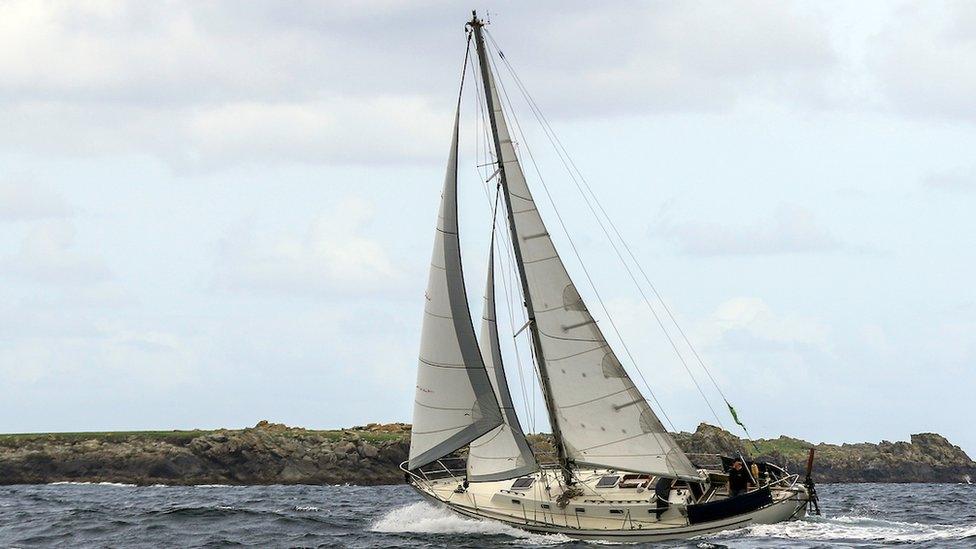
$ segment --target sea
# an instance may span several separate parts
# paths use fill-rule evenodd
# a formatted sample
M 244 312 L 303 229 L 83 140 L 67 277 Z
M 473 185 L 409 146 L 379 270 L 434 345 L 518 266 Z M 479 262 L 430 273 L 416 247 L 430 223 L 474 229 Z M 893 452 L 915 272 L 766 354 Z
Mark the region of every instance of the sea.
M 571 548 L 596 547 L 602 544 L 574 541 L 563 536 L 531 534 L 493 522 L 466 519 L 421 500 L 406 486 L 140 486 L 113 484 L 56 483 L 45 485 L 0 486 L 0 547 L 305 547 L 502 548 L 541 547 Z M 655 547 L 721 548 L 836 547 L 870 548 L 903 545 L 926 547 L 976 547 L 976 484 L 836 484 L 818 486 L 824 516 L 774 525 L 762 525 L 681 542 L 659 543 Z

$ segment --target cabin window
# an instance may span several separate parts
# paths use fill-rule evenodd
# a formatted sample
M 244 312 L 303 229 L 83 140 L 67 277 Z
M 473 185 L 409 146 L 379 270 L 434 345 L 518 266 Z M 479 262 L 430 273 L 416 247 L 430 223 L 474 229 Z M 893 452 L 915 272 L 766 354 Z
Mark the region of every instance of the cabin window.
M 530 477 L 523 477 L 516 480 L 511 487 L 511 489 L 526 489 L 532 486 L 533 482 L 534 482 L 534 478 Z
M 623 514 L 623 511 L 619 509 L 611 509 L 609 510 L 610 514 Z
M 598 488 L 608 488 L 612 487 L 616 485 L 619 478 L 618 476 L 603 476 L 598 482 L 596 486 Z
M 521 505 L 521 501 L 516 499 L 512 499 L 511 502 L 514 504 Z
M 575 508 L 575 512 L 578 513 L 585 513 L 585 509 L 583 508 Z
M 548 504 L 541 504 L 541 508 L 544 509 L 550 509 L 550 505 Z

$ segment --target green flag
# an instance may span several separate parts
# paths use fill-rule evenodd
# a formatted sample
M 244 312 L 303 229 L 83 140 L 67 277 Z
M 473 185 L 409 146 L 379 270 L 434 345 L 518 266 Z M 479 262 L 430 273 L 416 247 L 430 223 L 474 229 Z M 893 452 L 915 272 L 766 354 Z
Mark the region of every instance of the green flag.
M 741 427 L 746 430 L 745 426 L 739 418 L 736 411 L 732 405 L 726 400 L 727 406 L 735 422 Z
M 744 424 L 739 418 L 735 409 L 726 399 L 725 402 L 734 420 L 743 430 L 747 436 L 753 446 L 758 453 L 759 449 L 758 444 L 752 440 L 751 434 L 749 434 L 748 430 Z

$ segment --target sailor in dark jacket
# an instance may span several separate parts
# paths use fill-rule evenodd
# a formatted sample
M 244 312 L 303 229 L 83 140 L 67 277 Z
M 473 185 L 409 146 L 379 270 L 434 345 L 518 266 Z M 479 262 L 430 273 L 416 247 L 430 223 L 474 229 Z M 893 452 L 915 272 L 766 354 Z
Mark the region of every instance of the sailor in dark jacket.
M 734 497 L 746 493 L 748 489 L 753 483 L 751 476 L 740 459 L 735 459 L 728 474 L 729 478 L 729 491 L 730 497 Z

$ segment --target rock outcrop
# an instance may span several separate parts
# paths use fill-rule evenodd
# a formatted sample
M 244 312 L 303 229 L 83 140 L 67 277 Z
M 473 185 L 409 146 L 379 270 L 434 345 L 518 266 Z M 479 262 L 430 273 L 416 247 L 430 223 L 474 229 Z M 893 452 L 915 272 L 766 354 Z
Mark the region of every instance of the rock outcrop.
M 205 432 L 100 434 L 87 437 L 83 433 L 60 435 L 20 435 L 13 437 L 0 437 L 0 484 L 45 483 L 60 481 L 133 483 L 142 485 L 163 484 L 387 484 L 401 482 L 403 478 L 398 466 L 409 450 L 409 426 L 397 425 L 336 431 L 314 431 L 261 421 L 254 428 Z
M 786 437 L 759 442 L 760 452 L 752 452 L 762 459 L 786 465 L 789 470 L 796 472 L 805 471 L 806 449 L 812 446 L 816 449 L 815 477 L 822 482 L 962 482 L 967 476 L 976 478 L 976 464 L 963 450 L 940 435 L 932 433 L 911 434 L 911 441 L 847 444 L 837 445 L 820 443 L 814 446 L 803 441 Z
M 398 466 L 409 454 L 409 424 L 375 424 L 334 431 L 307 430 L 263 421 L 252 428 L 236 430 L 117 433 L 77 433 L 25 435 L 0 435 L 0 484 L 46 483 L 62 481 L 149 484 L 389 484 L 402 482 L 403 476 Z M 912 435 L 910 442 L 889 442 L 834 445 L 809 443 L 789 437 L 748 442 L 712 425 L 701 424 L 694 433 L 678 433 L 674 437 L 696 463 L 708 464 L 707 454 L 743 455 L 784 465 L 793 472 L 802 473 L 808 449 L 815 446 L 817 454 L 815 477 L 820 482 L 960 482 L 967 474 L 976 478 L 976 462 L 940 435 L 928 433 Z M 554 452 L 548 435 L 530 435 L 530 440 L 541 461 L 550 461 Z

